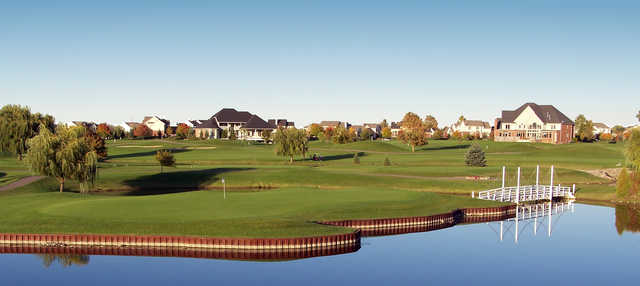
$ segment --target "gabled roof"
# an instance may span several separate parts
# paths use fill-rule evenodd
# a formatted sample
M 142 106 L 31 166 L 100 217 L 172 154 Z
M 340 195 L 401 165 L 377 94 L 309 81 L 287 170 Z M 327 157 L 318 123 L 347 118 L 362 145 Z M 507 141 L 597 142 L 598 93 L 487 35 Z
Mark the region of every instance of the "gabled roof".
M 273 127 L 268 123 L 258 116 L 257 115 L 253 115 L 249 120 L 242 128 L 243 129 L 273 129 Z
M 211 118 L 213 119 L 203 120 L 197 120 L 200 122 L 192 121 L 191 121 L 194 126 L 194 128 L 219 128 L 217 123 L 216 123 L 215 119 Z
M 401 128 L 399 123 L 395 122 L 391 122 L 390 127 L 392 129 L 399 129 Z
M 252 118 L 252 114 L 248 112 L 244 111 L 238 111 L 232 108 L 224 108 L 212 116 L 211 118 L 216 118 L 219 123 L 246 123 Z
M 336 126 L 336 127 L 342 123 L 339 121 L 322 121 L 318 124 L 321 126 Z
M 502 121 L 508 123 L 513 123 L 518 116 L 528 107 L 530 107 L 540 119 L 544 123 L 552 123 L 569 124 L 574 125 L 573 121 L 566 116 L 552 105 L 538 105 L 534 103 L 526 103 L 514 111 L 502 111 Z
M 486 122 L 479 120 L 464 120 L 464 124 L 467 126 L 479 126 L 485 128 L 491 128 L 490 124 L 487 122 Z
M 593 123 L 593 127 L 598 128 L 604 129 L 608 129 L 609 128 L 606 124 L 598 122 L 599 123 Z
M 125 122 L 126 125 L 132 128 L 136 128 L 137 126 L 141 124 L 142 123 L 134 122 Z
M 164 123 L 168 125 L 170 125 L 170 121 L 162 118 L 160 118 L 156 116 L 145 116 L 142 122 L 142 124 L 146 123 L 148 121 L 153 118 L 156 118 Z
M 377 128 L 381 125 L 377 123 L 364 123 L 363 126 L 369 128 Z

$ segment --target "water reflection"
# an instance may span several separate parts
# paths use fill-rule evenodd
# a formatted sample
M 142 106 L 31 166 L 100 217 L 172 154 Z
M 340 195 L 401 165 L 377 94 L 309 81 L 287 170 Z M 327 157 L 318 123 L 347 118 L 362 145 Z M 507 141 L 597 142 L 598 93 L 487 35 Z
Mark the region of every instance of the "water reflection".
M 37 254 L 36 256 L 40 258 L 45 268 L 49 268 L 54 262 L 59 262 L 57 263 L 64 267 L 69 267 L 74 265 L 81 266 L 88 265 L 90 260 L 90 256 L 86 255 L 62 254 Z
M 54 246 L 12 245 L 0 245 L 0 253 L 29 254 L 34 254 L 41 259 L 44 266 L 49 267 L 56 262 L 65 267 L 76 265 L 86 265 L 90 262 L 89 255 L 114 256 L 163 257 L 183 257 L 205 259 L 241 260 L 260 261 L 282 261 L 324 256 L 333 256 L 355 252 L 360 249 L 360 244 L 340 247 L 312 249 L 305 250 L 293 249 L 254 251 L 203 249 L 173 248 L 100 247 L 70 247 L 62 245 Z M 468 225 L 472 224 L 480 226 L 485 223 L 496 235 L 496 239 L 502 241 L 510 237 L 517 243 L 520 236 L 529 234 L 535 236 L 542 230 L 550 237 L 565 214 L 574 212 L 574 204 L 570 202 L 555 202 L 526 205 L 520 205 L 515 212 L 496 217 L 462 217 L 454 221 L 433 226 L 407 227 L 373 230 L 363 232 L 363 236 L 397 235 L 407 233 L 426 233 L 447 228 L 451 228 L 459 224 Z M 634 232 L 639 230 L 637 211 L 616 208 L 616 226 L 621 234 L 624 225 L 628 231 L 631 226 Z
M 495 232 L 498 239 L 502 241 L 509 235 L 513 237 L 515 243 L 518 243 L 520 236 L 528 234 L 537 236 L 539 231 L 544 231 L 550 237 L 565 213 L 573 213 L 575 210 L 574 202 L 571 201 L 567 202 L 559 202 L 521 205 L 516 208 L 516 213 L 513 217 L 497 222 L 487 222 L 486 224 Z
M 619 235 L 621 235 L 625 232 L 637 233 L 640 232 L 640 207 L 636 206 L 622 205 L 615 205 L 615 223 L 616 229 Z

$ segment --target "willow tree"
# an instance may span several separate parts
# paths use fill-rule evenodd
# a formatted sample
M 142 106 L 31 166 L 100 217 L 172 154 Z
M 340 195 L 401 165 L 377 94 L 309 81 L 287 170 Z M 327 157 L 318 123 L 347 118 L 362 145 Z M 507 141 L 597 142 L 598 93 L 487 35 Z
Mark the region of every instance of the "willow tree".
M 60 185 L 60 192 L 64 191 L 64 185 L 66 180 L 73 180 L 78 181 L 82 192 L 86 191 L 93 184 L 97 174 L 97 155 L 87 141 L 86 137 L 80 137 L 69 127 L 61 125 L 56 129 L 56 133 L 52 133 L 46 126 L 41 125 L 38 135 L 28 140 L 27 162 L 31 170 L 39 174 L 56 178 Z
M 289 157 L 289 164 L 293 163 L 294 156 L 299 155 L 306 156 L 308 149 L 308 141 L 305 130 L 299 129 L 294 129 L 296 128 L 288 129 L 282 128 L 275 132 L 274 137 L 275 150 L 276 154 L 285 157 Z
M 55 128 L 54 119 L 51 115 L 43 115 L 39 113 L 32 114 L 29 108 L 18 105 L 4 105 L 0 111 L 0 152 L 9 152 L 17 155 L 20 160 L 28 150 L 27 141 L 38 133 L 38 129 L 40 125 L 44 125 L 48 129 L 52 131 Z

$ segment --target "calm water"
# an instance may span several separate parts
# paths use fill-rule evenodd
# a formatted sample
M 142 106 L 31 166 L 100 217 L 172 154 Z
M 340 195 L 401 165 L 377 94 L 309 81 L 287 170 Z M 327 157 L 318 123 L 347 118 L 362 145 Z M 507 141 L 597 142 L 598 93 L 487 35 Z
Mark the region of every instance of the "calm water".
M 64 266 L 54 260 L 49 266 L 42 257 L 35 255 L 0 254 L 0 285 L 33 285 L 41 283 L 51 285 L 116 285 L 143 284 L 168 285 L 206 283 L 257 285 L 278 283 L 283 285 L 370 284 L 380 285 L 401 284 L 467 284 L 474 285 L 503 284 L 538 285 L 542 283 L 576 285 L 594 285 L 606 283 L 610 285 L 635 284 L 640 277 L 640 234 L 632 231 L 638 231 L 638 212 L 623 208 L 612 208 L 577 204 L 573 210 L 552 217 L 552 234 L 549 238 L 547 226 L 548 218 L 540 220 L 537 235 L 533 234 L 533 221 L 520 221 L 517 244 L 513 232 L 515 225 L 511 222 L 503 222 L 503 241 L 499 237 L 500 222 L 466 225 L 430 232 L 368 238 L 363 238 L 362 248 L 355 253 L 282 262 L 254 262 L 205 259 L 102 256 L 79 257 L 86 265 Z

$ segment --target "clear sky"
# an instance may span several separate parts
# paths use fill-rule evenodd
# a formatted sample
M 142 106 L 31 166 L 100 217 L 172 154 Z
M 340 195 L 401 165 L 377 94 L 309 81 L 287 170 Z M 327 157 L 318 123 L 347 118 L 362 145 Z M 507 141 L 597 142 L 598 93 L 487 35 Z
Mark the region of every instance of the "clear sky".
M 640 1 L 242 1 L 1 1 L 0 10 L 0 104 L 27 104 L 34 111 L 50 113 L 63 122 L 74 120 L 119 123 L 123 121 L 140 121 L 144 115 L 158 115 L 175 123 L 189 119 L 206 119 L 223 107 L 233 107 L 255 113 L 266 119 L 275 117 L 292 119 L 300 126 L 319 120 L 340 120 L 356 123 L 400 120 L 406 111 L 435 115 L 441 125 L 452 123 L 459 115 L 493 122 L 503 109 L 514 109 L 526 102 L 554 105 L 572 119 L 582 112 L 590 119 L 612 125 L 637 123 L 635 115 L 640 108 Z

